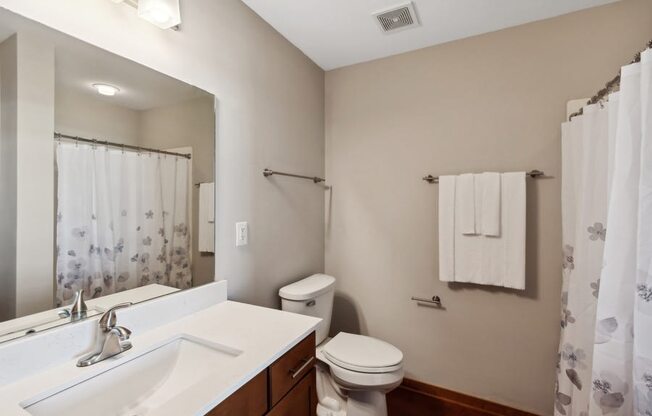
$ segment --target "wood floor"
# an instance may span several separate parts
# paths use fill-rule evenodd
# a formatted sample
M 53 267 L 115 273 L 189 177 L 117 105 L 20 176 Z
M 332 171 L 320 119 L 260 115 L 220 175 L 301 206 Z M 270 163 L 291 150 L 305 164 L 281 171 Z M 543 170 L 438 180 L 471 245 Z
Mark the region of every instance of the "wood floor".
M 416 381 L 407 378 L 400 387 L 388 394 L 387 399 L 389 416 L 536 416 L 534 414 L 456 392 Z

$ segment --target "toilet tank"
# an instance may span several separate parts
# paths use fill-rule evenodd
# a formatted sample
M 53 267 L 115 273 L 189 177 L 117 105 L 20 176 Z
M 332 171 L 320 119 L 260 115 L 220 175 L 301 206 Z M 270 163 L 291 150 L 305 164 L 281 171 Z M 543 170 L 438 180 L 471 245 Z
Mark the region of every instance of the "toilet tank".
M 321 318 L 322 322 L 316 327 L 316 343 L 320 344 L 328 335 L 330 327 L 334 294 L 335 278 L 324 274 L 315 274 L 279 289 L 279 295 L 282 300 L 282 310 L 295 313 Z

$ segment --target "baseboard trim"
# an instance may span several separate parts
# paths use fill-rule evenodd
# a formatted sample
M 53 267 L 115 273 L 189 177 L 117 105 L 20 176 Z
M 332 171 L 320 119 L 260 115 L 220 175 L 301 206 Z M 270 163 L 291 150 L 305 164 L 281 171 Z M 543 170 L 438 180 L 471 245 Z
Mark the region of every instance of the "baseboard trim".
M 461 416 L 537 416 L 535 414 L 486 400 L 414 380 L 410 379 L 405 379 L 399 388 L 388 394 L 387 399 L 389 416 L 446 416 L 450 415 Z

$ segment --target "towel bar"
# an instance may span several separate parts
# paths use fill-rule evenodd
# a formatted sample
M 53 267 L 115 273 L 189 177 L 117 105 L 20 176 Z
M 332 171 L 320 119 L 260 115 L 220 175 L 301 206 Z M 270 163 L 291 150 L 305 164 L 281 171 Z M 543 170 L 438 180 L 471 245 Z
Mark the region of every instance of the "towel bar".
M 295 174 L 276 171 L 269 169 L 264 169 L 263 172 L 263 176 L 267 177 L 275 175 L 278 175 L 291 177 L 303 179 L 307 179 L 311 180 L 315 183 L 317 184 L 318 183 L 325 182 L 324 178 L 317 177 L 313 177 L 302 175 Z
M 525 172 L 526 176 L 528 176 L 532 178 L 537 178 L 542 177 L 545 175 L 543 171 L 537 170 L 531 170 L 533 171 Z M 425 176 L 421 179 L 431 184 L 434 184 L 439 183 L 439 177 L 437 177 L 430 175 Z

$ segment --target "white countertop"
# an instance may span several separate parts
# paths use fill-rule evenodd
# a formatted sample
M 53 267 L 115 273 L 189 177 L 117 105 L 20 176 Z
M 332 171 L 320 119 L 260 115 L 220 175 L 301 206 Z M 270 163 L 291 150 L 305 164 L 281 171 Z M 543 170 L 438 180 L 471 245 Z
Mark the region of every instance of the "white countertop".
M 22 408 L 21 404 L 46 392 L 57 392 L 62 385 L 69 385 L 104 372 L 157 345 L 183 334 L 230 346 L 244 352 L 219 369 L 209 383 L 196 385 L 186 391 L 182 391 L 162 408 L 147 414 L 160 415 L 203 415 L 253 378 L 313 331 L 320 320 L 316 318 L 230 301 L 225 301 L 192 314 L 157 327 L 141 334 L 134 332 L 131 337 L 133 348 L 115 357 L 85 368 L 77 368 L 75 358 L 30 376 L 0 387 L 0 414 L 4 416 L 25 416 L 30 414 Z M 87 351 L 79 351 L 80 356 Z

